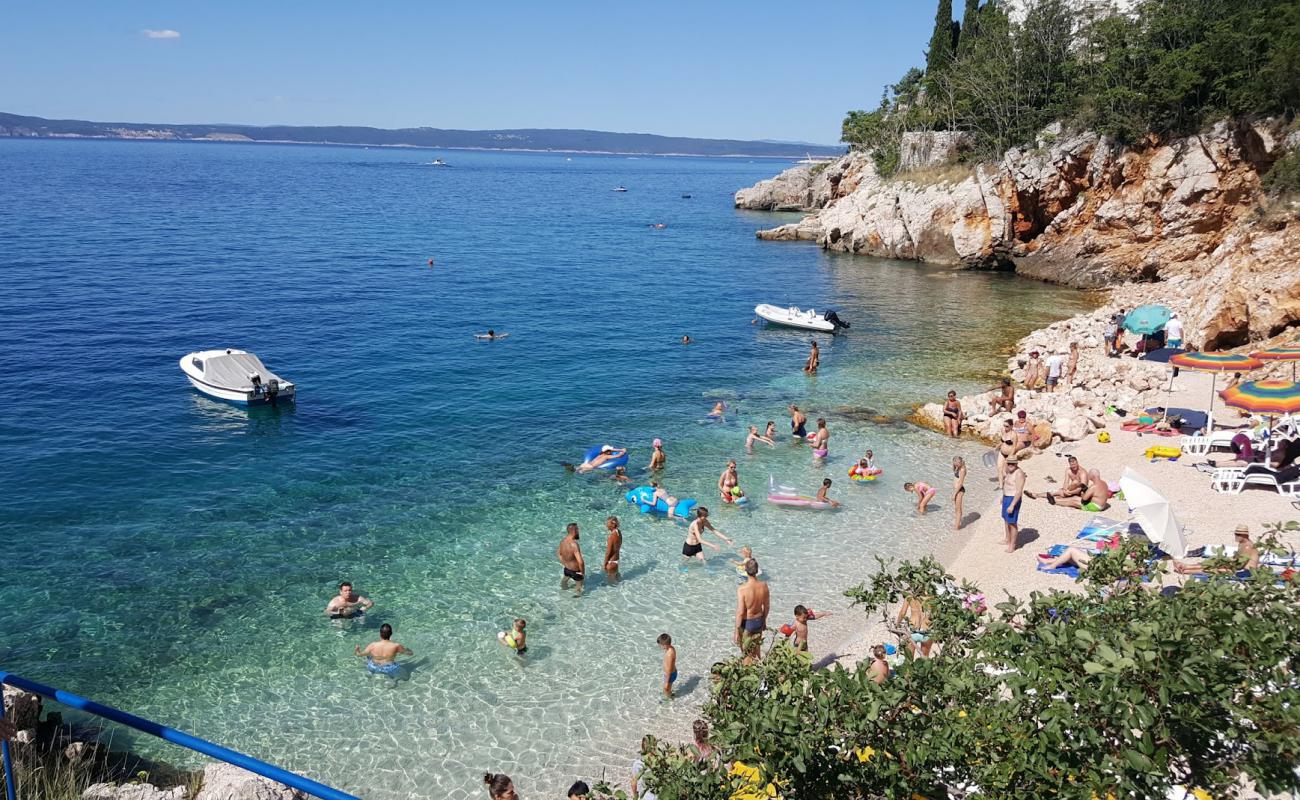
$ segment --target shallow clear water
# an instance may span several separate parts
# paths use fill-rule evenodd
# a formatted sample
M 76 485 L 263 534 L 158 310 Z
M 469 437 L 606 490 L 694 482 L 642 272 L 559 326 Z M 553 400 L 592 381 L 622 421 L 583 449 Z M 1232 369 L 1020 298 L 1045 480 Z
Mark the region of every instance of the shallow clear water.
M 188 144 L 0 140 L 0 404 L 0 541 L 0 666 L 156 718 L 374 799 L 479 797 L 484 769 L 511 771 L 529 796 L 557 790 L 625 759 L 654 719 L 702 700 L 708 665 L 727 652 L 736 581 L 725 557 L 712 554 L 707 568 L 681 569 L 681 528 L 637 514 L 609 478 L 570 475 L 559 466 L 598 442 L 630 445 L 638 480 L 656 435 L 668 446 L 667 488 L 713 507 L 719 528 L 754 548 L 771 581 L 777 621 L 797 602 L 842 609 L 841 589 L 861 580 L 873 554 L 910 554 L 944 540 L 950 513 L 943 497 L 929 518 L 916 519 L 903 480 L 944 481 L 951 455 L 981 453 L 897 422 L 915 403 L 974 388 L 1001 365 L 996 350 L 1029 329 L 1084 307 L 1084 295 L 1008 277 L 827 254 L 811 246 L 758 243 L 751 234 L 779 217 L 732 210 L 731 192 L 781 169 L 780 162 Z M 244 346 L 301 387 L 297 408 L 244 410 L 207 400 L 187 387 L 176 360 L 193 349 Z M 599 564 L 607 513 L 624 520 L 623 582 L 612 586 L 594 573 L 584 598 L 559 592 L 554 550 L 568 521 L 580 523 L 588 564 Z M 753 305 L 762 301 L 836 307 L 854 328 L 824 345 L 821 376 L 802 375 L 809 335 L 751 325 Z M 746 456 L 743 425 L 774 419 L 784 435 L 791 400 L 831 423 L 831 456 L 824 468 L 786 440 Z M 386 620 L 418 657 L 408 681 L 369 679 L 351 650 Z M 780 509 L 762 502 L 768 475 L 811 491 L 827 475 L 847 510 L 833 515 Z M 338 628 L 320 614 L 339 578 L 350 578 L 377 603 L 363 625 Z M 658 700 L 659 631 L 671 631 L 680 649 L 683 698 L 668 706 Z M 748 508 L 718 508 L 712 486 L 727 457 L 737 457 Z M 528 618 L 530 652 L 523 662 L 501 649 L 494 635 L 516 615 Z M 838 480 L 868 445 L 887 472 L 875 485 Z M 716 398 L 739 413 L 725 424 L 701 422 Z M 504 342 L 476 342 L 471 334 L 492 327 L 512 333 Z M 988 485 L 971 480 L 971 510 L 988 499 Z

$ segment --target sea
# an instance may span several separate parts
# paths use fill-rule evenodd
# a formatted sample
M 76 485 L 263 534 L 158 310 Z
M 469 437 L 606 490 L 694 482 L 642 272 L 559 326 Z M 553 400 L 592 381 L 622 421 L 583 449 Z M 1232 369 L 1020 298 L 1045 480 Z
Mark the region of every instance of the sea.
M 375 800 L 481 797 L 483 772 L 509 772 L 525 796 L 557 795 L 575 779 L 622 781 L 643 732 L 697 710 L 707 697 L 709 665 L 729 655 L 737 576 L 729 547 L 684 565 L 682 524 L 637 512 L 611 477 L 565 470 L 595 444 L 630 448 L 632 486 L 647 483 L 652 439 L 662 437 L 669 462 L 658 478 L 671 493 L 711 507 L 717 528 L 753 550 L 772 589 L 775 625 L 798 603 L 854 615 L 841 592 L 869 576 L 876 558 L 917 557 L 949 540 L 952 511 L 945 491 L 921 518 L 904 481 L 949 485 L 954 454 L 977 464 L 985 448 L 908 425 L 914 405 L 990 385 L 1011 342 L 1032 329 L 1091 306 L 1088 295 L 1014 277 L 829 253 L 809 244 L 758 242 L 753 232 L 798 216 L 734 210 L 731 194 L 790 165 L 773 160 L 234 144 L 0 139 L 0 543 L 0 668 L 146 716 Z M 249 409 L 214 401 L 190 388 L 177 364 L 188 352 L 245 347 L 298 387 L 297 403 Z M 756 323 L 754 305 L 765 302 L 835 310 L 853 327 L 833 338 Z M 355 653 L 386 621 L 414 655 L 400 680 L 371 676 Z M 591 577 L 581 598 L 561 589 L 555 551 L 568 522 L 577 522 Z M 788 403 L 829 422 L 831 455 L 822 463 L 789 437 Z M 770 482 L 811 493 L 829 476 L 841 510 L 787 509 L 765 501 Z M 322 611 L 342 579 L 375 602 L 362 621 L 330 622 Z M 202 763 L 187 751 L 115 728 L 113 742 L 182 765 Z M 625 535 L 620 581 L 601 575 L 604 519 L 614 514 Z M 679 697 L 661 698 L 659 634 L 668 631 L 679 649 Z M 714 487 L 726 460 L 735 458 L 748 505 L 723 508 Z M 846 470 L 869 447 L 885 474 L 873 483 L 850 482 Z M 527 618 L 528 653 L 520 658 L 497 642 L 514 617 Z M 747 426 L 777 422 L 777 446 L 744 450 Z M 967 509 L 986 507 L 994 491 L 983 476 L 971 480 Z M 801 370 L 813 338 L 820 342 L 823 366 L 814 378 Z M 490 328 L 510 335 L 494 342 L 474 338 Z M 719 400 L 728 406 L 722 421 L 707 416 Z

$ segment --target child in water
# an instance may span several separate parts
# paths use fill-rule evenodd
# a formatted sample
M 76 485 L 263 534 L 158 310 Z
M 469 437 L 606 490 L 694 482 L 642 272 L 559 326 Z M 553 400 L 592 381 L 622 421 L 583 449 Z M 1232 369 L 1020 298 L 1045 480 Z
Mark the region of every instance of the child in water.
M 828 497 L 828 493 L 832 483 L 832 479 L 826 477 L 816 495 L 818 501 L 830 504 L 832 508 L 837 508 L 842 504 Z
M 906 482 L 904 486 L 905 491 L 918 495 L 917 509 L 919 513 L 923 515 L 926 513 L 928 504 L 937 495 L 937 490 L 933 487 L 923 482 Z
M 527 621 L 521 618 L 517 618 L 514 622 L 513 627 L 510 631 L 498 633 L 498 638 L 500 643 L 515 650 L 516 654 L 522 656 L 526 651 L 526 637 L 525 630 Z
M 759 441 L 767 444 L 774 448 L 774 441 L 770 437 L 759 434 L 757 426 L 751 424 L 745 445 L 747 451 L 752 452 L 754 442 Z
M 782 626 L 781 632 L 788 637 L 793 636 L 796 649 L 806 653 L 809 648 L 809 637 L 808 622 L 815 619 L 822 619 L 830 616 L 832 612 L 815 612 L 800 604 L 794 608 L 795 622 L 791 625 Z
M 664 680 L 663 689 L 664 698 L 673 698 L 673 686 L 678 676 L 676 665 L 677 652 L 668 633 L 661 633 L 656 641 L 664 652 L 663 665 Z
M 627 483 L 631 480 L 629 476 L 627 476 L 625 468 L 621 466 L 615 468 L 612 478 L 617 482 L 622 483 Z
M 708 415 L 711 418 L 722 418 L 726 410 L 726 404 L 722 401 L 718 401 Z

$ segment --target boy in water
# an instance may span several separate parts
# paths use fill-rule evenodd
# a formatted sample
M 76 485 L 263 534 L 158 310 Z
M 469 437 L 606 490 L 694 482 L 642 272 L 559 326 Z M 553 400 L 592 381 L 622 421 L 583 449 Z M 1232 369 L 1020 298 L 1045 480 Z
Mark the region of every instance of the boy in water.
M 664 651 L 663 666 L 664 679 L 663 694 L 665 698 L 673 698 L 673 686 L 678 676 L 676 665 L 677 652 L 669 634 L 665 632 L 660 634 L 657 640 L 659 647 Z
M 807 652 L 809 648 L 809 637 L 808 622 L 815 619 L 821 619 L 830 616 L 832 612 L 825 612 L 815 613 L 801 604 L 794 608 L 795 621 L 792 627 L 795 648 L 802 652 Z
M 507 632 L 503 632 L 498 635 L 499 642 L 503 645 L 514 649 L 517 654 L 522 656 L 526 651 L 526 636 L 525 629 L 527 624 L 525 619 L 517 618 L 514 622 L 511 630 Z
M 839 502 L 829 498 L 828 493 L 832 483 L 832 479 L 826 477 L 816 495 L 816 500 L 830 504 L 832 508 L 837 508 L 841 505 Z

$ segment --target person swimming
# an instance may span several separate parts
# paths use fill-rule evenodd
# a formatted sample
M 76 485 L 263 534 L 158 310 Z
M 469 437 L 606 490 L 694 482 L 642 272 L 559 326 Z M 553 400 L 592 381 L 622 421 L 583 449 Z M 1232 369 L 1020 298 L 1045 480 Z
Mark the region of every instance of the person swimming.
M 576 467 L 576 472 L 588 472 L 599 468 L 608 461 L 620 458 L 628 453 L 625 448 L 615 448 L 609 445 L 603 445 L 599 453 L 590 460 Z
M 718 401 L 708 415 L 711 418 L 722 418 L 727 409 L 726 403 L 722 401 Z

